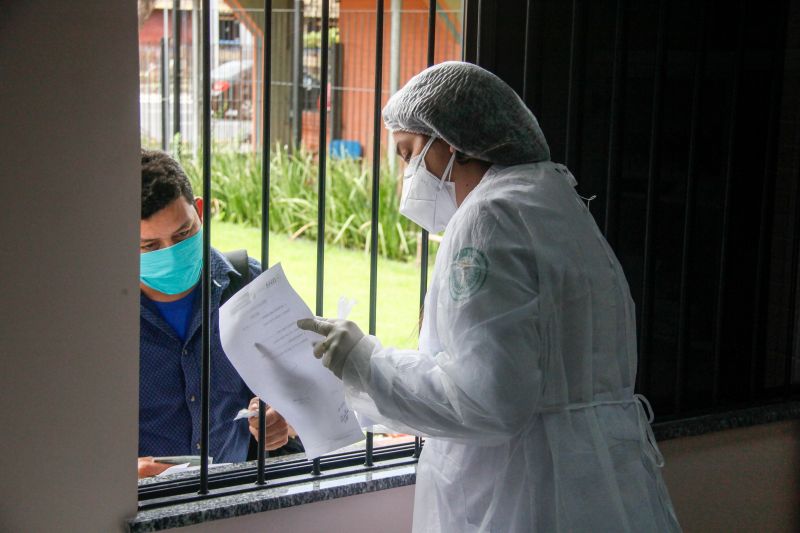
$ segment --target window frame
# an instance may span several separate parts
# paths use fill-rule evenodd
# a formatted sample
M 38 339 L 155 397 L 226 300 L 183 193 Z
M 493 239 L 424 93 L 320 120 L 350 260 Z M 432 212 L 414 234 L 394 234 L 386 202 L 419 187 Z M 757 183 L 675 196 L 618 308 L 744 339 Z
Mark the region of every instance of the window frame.
M 264 448 L 259 446 L 258 459 L 232 471 L 210 472 L 208 455 L 210 419 L 210 365 L 211 313 L 210 236 L 212 231 L 211 192 L 210 0 L 202 0 L 201 12 L 203 119 L 202 143 L 203 195 L 204 202 L 203 269 L 201 276 L 201 290 L 202 336 L 200 473 L 195 475 L 140 485 L 138 489 L 139 512 L 217 497 L 379 470 L 416 464 L 424 443 L 420 437 L 415 437 L 414 442 L 374 447 L 374 434 L 367 431 L 365 449 L 327 454 L 317 459 L 293 458 L 268 463 Z M 372 167 L 372 225 L 377 227 L 380 188 L 381 110 L 383 75 L 384 0 L 376 0 L 375 64 L 373 130 L 374 137 Z M 323 301 L 325 243 L 324 238 L 326 199 L 325 191 L 327 150 L 322 148 L 318 158 L 318 228 L 317 248 L 316 315 L 322 315 Z M 262 265 L 269 265 L 270 165 L 262 165 Z M 374 334 L 376 329 L 378 232 L 371 232 L 370 273 L 369 334 Z M 432 66 L 434 59 L 437 0 L 429 3 L 427 64 Z M 423 231 L 422 260 L 419 297 L 422 305 L 426 293 L 428 272 L 428 233 Z M 270 105 L 263 105 L 262 161 L 269 161 L 270 137 Z M 321 43 L 327 43 L 330 26 L 330 0 L 320 0 L 322 5 Z M 264 53 L 263 101 L 268 103 L 271 86 L 271 54 Z M 321 46 L 321 87 L 328 84 L 329 46 Z M 264 0 L 265 21 L 264 42 L 271 42 L 272 0 Z M 320 112 L 319 147 L 327 147 L 327 112 Z M 265 442 L 265 402 L 259 402 L 259 442 Z M 327 91 L 320 91 L 320 110 L 327 110 Z

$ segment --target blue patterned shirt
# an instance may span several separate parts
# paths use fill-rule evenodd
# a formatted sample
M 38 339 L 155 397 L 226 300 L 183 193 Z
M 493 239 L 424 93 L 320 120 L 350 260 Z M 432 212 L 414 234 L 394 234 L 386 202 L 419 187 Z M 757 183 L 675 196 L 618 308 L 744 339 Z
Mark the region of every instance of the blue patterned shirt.
M 191 318 L 184 342 L 165 320 L 154 303 L 141 293 L 140 299 L 140 382 L 139 405 L 139 456 L 199 455 L 201 402 L 201 299 L 199 291 L 193 303 Z M 247 419 L 232 421 L 238 411 L 247 407 L 253 396 L 222 350 L 219 332 L 219 308 L 223 296 L 229 297 L 230 276 L 239 276 L 232 266 L 222 254 L 211 249 L 211 267 L 212 287 L 211 294 L 212 326 L 209 454 L 216 463 L 246 461 L 250 436 Z M 251 279 L 260 274 L 260 265 L 250 258 Z

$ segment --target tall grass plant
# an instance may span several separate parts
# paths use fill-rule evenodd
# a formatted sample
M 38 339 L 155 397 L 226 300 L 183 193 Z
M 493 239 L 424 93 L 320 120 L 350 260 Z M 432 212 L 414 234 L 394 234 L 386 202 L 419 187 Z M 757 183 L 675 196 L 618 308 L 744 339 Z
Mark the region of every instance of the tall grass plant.
M 291 152 L 275 147 L 270 156 L 271 185 L 270 192 L 269 228 L 271 232 L 285 235 L 293 239 L 316 239 L 318 232 L 318 164 L 315 155 L 302 149 Z M 345 159 L 329 159 L 327 164 L 325 241 L 329 244 L 369 252 L 371 240 L 372 167 L 363 160 Z M 261 156 L 221 151 L 212 155 L 212 210 L 218 219 L 237 224 L 261 227 Z M 416 257 L 419 228 L 398 213 L 401 182 L 402 178 L 390 172 L 387 162 L 382 163 L 378 216 L 378 253 L 385 258 L 409 262 Z M 202 167 L 199 159 L 182 158 L 182 163 L 196 191 L 202 190 Z

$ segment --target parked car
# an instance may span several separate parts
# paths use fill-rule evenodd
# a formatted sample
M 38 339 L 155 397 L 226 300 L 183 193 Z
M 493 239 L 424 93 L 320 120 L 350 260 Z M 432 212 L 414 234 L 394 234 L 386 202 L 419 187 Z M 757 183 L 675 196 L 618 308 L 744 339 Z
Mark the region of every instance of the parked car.
M 223 63 L 211 71 L 211 107 L 213 115 L 218 118 L 233 118 L 245 120 L 252 118 L 253 104 L 252 91 L 253 85 L 252 74 L 253 62 L 249 60 L 234 60 Z M 303 111 L 315 111 L 319 110 L 320 90 L 320 80 L 304 70 L 302 78 L 301 101 Z M 331 88 L 328 82 L 328 111 L 331 106 Z

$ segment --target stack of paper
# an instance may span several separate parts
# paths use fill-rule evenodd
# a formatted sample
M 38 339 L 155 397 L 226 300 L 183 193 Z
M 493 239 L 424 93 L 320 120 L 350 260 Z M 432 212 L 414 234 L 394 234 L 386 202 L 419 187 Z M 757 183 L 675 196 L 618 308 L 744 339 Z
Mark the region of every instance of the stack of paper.
M 220 335 L 224 351 L 249 388 L 264 401 L 278 411 L 298 433 L 304 445 L 308 457 L 312 459 L 363 439 L 363 435 L 355 416 L 346 404 L 342 383 L 315 358 L 312 351 L 312 343 L 323 340 L 322 336 L 299 329 L 296 324 L 299 319 L 314 317 L 308 307 L 290 285 L 280 264 L 264 272 L 236 294 L 220 308 Z

